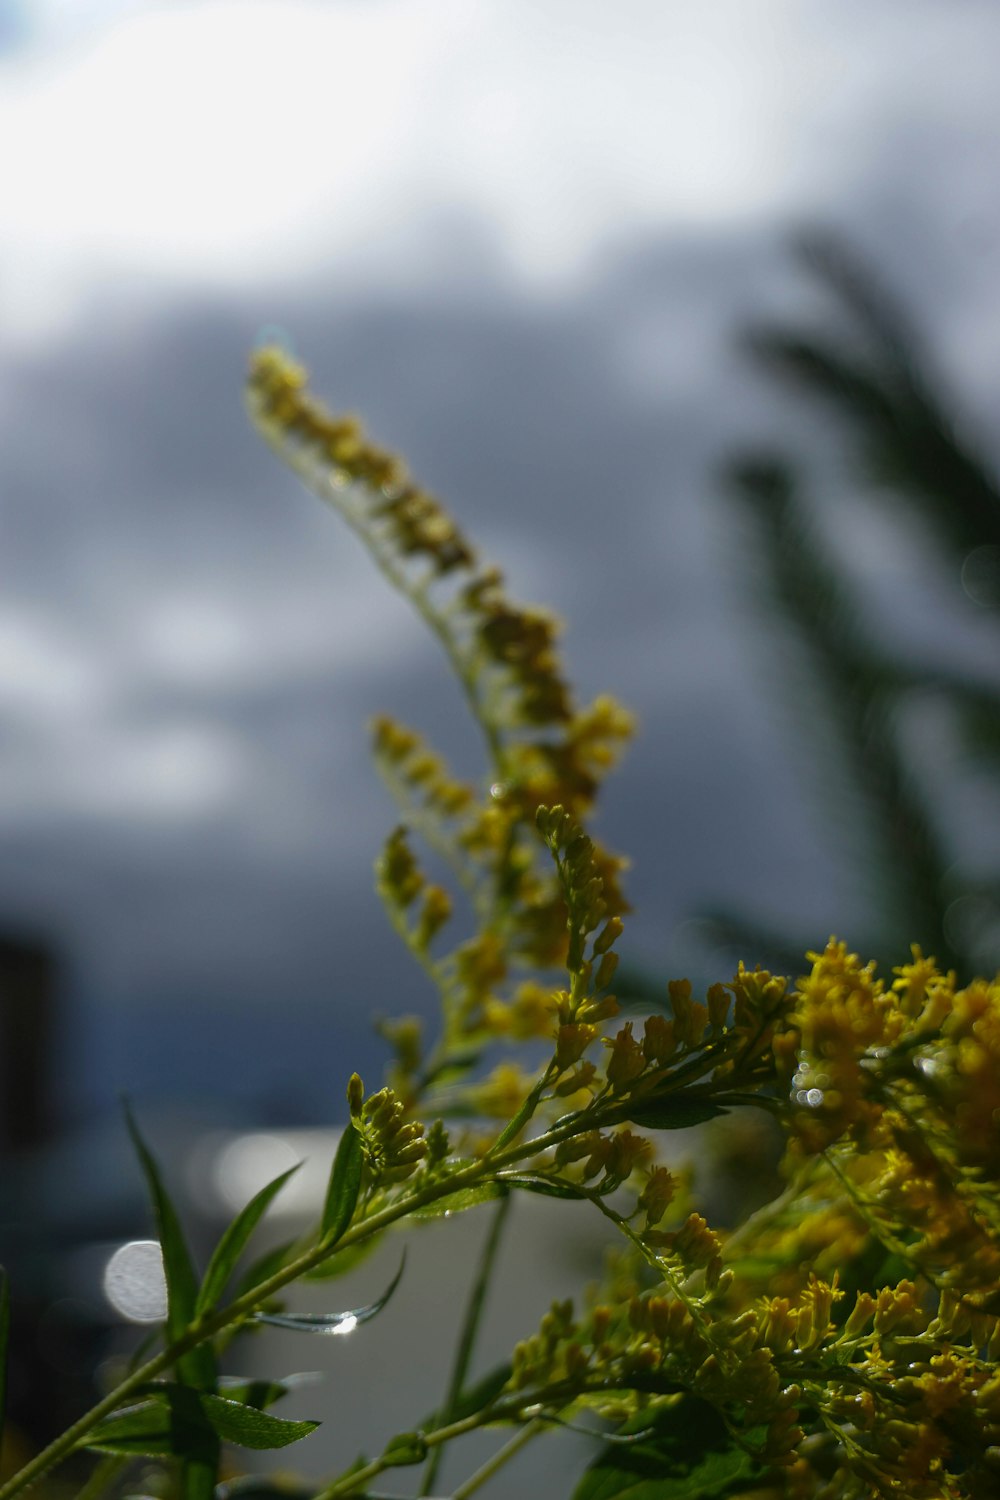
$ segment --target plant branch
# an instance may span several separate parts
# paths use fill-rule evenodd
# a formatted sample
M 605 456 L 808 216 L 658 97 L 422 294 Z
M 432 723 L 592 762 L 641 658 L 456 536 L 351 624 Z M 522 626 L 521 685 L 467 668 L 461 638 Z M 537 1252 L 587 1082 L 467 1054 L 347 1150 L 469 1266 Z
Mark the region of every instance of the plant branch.
M 463 1391 L 477 1336 L 489 1284 L 512 1202 L 512 1196 L 509 1192 L 497 1205 L 488 1234 L 483 1247 L 476 1277 L 466 1306 L 459 1344 L 440 1416 L 446 1424 L 453 1418 Z M 420 1494 L 427 1497 L 432 1490 L 440 1465 L 442 1449 L 436 1448 L 431 1451 L 423 1477 Z

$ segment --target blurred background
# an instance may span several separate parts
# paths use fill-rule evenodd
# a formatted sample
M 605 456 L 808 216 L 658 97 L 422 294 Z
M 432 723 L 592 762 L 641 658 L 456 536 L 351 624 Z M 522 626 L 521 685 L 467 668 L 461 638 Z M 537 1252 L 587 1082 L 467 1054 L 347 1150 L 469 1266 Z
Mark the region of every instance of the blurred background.
M 165 1159 L 188 1164 L 250 1132 L 336 1124 L 352 1067 L 375 1079 L 384 1058 L 371 1019 L 432 1001 L 385 926 L 368 871 L 394 813 L 368 762 L 366 721 L 383 709 L 428 730 L 465 773 L 476 774 L 475 742 L 443 663 L 340 526 L 267 452 L 243 415 L 240 390 L 249 349 L 277 332 L 311 368 L 316 390 L 398 451 L 508 576 L 514 596 L 554 606 L 567 622 L 565 652 L 582 699 L 610 689 L 639 715 L 640 736 L 603 800 L 601 837 L 633 857 L 626 955 L 636 988 L 725 977 L 739 957 L 793 970 L 834 931 L 889 968 L 915 940 L 964 975 L 1000 962 L 1000 444 L 995 416 L 1000 395 L 1000 12 L 991 0 L 713 0 L 564 0 L 520 5 L 498 0 L 0 0 L 0 1058 L 4 1220 L 0 1256 L 25 1269 L 36 1320 L 56 1296 L 78 1311 L 32 1345 L 71 1389 L 90 1370 L 65 1328 L 100 1350 L 110 1312 L 93 1288 L 103 1252 L 142 1228 L 142 1196 L 116 1105 L 127 1090 Z

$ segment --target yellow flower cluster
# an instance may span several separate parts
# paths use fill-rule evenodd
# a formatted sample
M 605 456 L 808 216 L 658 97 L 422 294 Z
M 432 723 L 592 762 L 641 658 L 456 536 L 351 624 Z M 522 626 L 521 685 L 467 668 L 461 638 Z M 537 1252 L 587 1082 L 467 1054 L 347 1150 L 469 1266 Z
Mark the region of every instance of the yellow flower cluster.
M 558 623 L 545 611 L 511 602 L 498 569 L 484 566 L 439 501 L 411 481 L 401 459 L 370 444 L 355 419 L 332 415 L 307 389 L 306 371 L 276 347 L 265 347 L 252 357 L 247 401 L 256 426 L 310 487 L 341 511 L 400 590 L 408 596 L 443 643 L 488 742 L 492 763 L 486 797 L 478 800 L 470 788 L 455 779 L 415 732 L 382 718 L 375 725 L 376 756 L 408 819 L 428 837 L 472 858 L 474 869 L 458 873 L 482 907 L 484 877 L 504 906 L 512 951 L 540 967 L 561 963 L 568 942 L 561 896 L 550 871 L 539 867 L 536 847 L 522 836 L 540 804 L 561 804 L 579 817 L 590 809 L 602 778 L 615 763 L 633 728 L 630 716 L 607 696 L 580 710 L 565 679 L 557 651 Z M 593 857 L 608 915 L 627 910 L 620 883 L 624 860 L 595 845 Z M 458 819 L 442 841 L 436 821 Z M 413 563 L 430 565 L 427 577 L 413 575 Z
M 442 643 L 485 739 L 490 764 L 479 789 L 458 779 L 417 732 L 383 717 L 373 727 L 376 760 L 405 820 L 388 838 L 376 874 L 389 916 L 443 997 L 443 1033 L 428 1053 L 414 1018 L 383 1026 L 395 1054 L 393 1086 L 368 1099 L 352 1079 L 351 1115 L 363 1138 L 370 1185 L 391 1187 L 421 1170 L 392 1201 L 456 1170 L 450 1155 L 497 1174 L 490 1191 L 524 1188 L 590 1200 L 623 1232 L 633 1259 L 583 1318 L 561 1301 L 517 1348 L 505 1399 L 524 1399 L 524 1418 L 592 1409 L 614 1422 L 712 1408 L 724 1438 L 751 1459 L 755 1477 L 730 1500 L 982 1500 L 1000 1495 L 1000 979 L 959 983 L 918 949 L 888 980 L 833 938 L 797 982 L 741 965 L 732 980 L 696 995 L 688 979 L 671 980 L 662 1013 L 608 1027 L 619 1011 L 613 989 L 625 903 L 621 860 L 596 843 L 582 824 L 633 728 L 629 716 L 609 697 L 579 709 L 559 663 L 557 621 L 546 611 L 511 601 L 499 570 L 484 565 L 438 500 L 413 483 L 400 459 L 372 445 L 354 419 L 332 415 L 307 392 L 305 372 L 277 349 L 255 356 L 248 393 L 256 423 L 311 487 L 338 508 Z M 710 1227 L 680 1168 L 659 1161 L 655 1134 L 753 1106 L 786 1141 L 783 1191 L 727 1234 Z M 430 1104 L 444 1116 L 504 1121 L 500 1133 L 449 1138 L 439 1120 L 426 1140 L 413 1112 Z M 452 920 L 452 895 L 424 874 L 412 849 L 415 835 L 431 847 L 467 901 L 469 921 Z M 551 1042 L 551 1054 L 535 1075 L 487 1050 L 497 1040 Z
M 352 1124 L 361 1136 L 365 1161 L 373 1182 L 382 1187 L 403 1181 L 415 1171 L 427 1155 L 427 1141 L 423 1139 L 424 1129 L 422 1123 L 407 1119 L 404 1105 L 391 1088 L 384 1087 L 366 1099 L 361 1078 L 355 1072 L 348 1083 L 348 1100 Z

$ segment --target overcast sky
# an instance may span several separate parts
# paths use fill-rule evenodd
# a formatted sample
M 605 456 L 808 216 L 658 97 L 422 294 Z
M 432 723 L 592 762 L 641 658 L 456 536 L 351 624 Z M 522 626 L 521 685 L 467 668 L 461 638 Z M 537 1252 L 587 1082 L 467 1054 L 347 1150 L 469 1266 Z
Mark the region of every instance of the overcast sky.
M 822 940 L 863 920 L 847 864 L 819 852 L 823 830 L 740 600 L 741 544 L 716 479 L 721 458 L 751 436 L 792 429 L 797 416 L 738 359 L 734 334 L 749 319 L 813 308 L 816 293 L 791 266 L 786 237 L 801 222 L 823 222 L 850 236 L 916 310 L 942 370 L 992 458 L 1000 387 L 999 9 L 992 0 L 534 0 L 190 0 L 0 0 L 0 905 L 5 922 L 48 931 L 66 953 L 68 1097 L 75 1107 L 107 1101 L 122 1087 L 192 1094 L 209 1081 L 250 1105 L 340 1114 L 342 1079 L 359 1056 L 377 1066 L 369 1014 L 422 1006 L 370 892 L 369 863 L 393 817 L 366 759 L 365 719 L 384 708 L 434 729 L 461 760 L 474 747 L 442 664 L 336 522 L 281 469 L 248 428 L 239 403 L 246 353 L 267 326 L 283 327 L 329 401 L 361 412 L 377 440 L 398 448 L 508 574 L 515 595 L 554 604 L 566 618 L 568 661 L 584 696 L 610 688 L 638 711 L 643 733 L 608 797 L 601 831 L 634 856 L 632 952 L 649 964 L 684 949 L 684 921 L 721 900 Z M 904 636 L 923 627 L 921 561 L 858 509 L 855 551 Z M 165 1047 L 171 1028 L 200 1007 L 208 1032 Z M 973 622 L 963 641 L 985 670 L 993 640 Z

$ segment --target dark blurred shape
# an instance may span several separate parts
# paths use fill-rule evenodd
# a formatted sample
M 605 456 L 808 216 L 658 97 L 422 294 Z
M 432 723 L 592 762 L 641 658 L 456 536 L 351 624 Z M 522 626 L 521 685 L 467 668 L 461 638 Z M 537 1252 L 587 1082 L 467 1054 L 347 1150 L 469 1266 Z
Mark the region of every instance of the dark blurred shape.
M 904 716 L 923 702 L 942 703 L 959 732 L 967 764 L 994 781 L 990 791 L 1000 795 L 1000 686 L 961 666 L 924 665 L 911 654 L 904 660 L 875 638 L 855 583 L 820 532 L 815 498 L 794 459 L 780 447 L 743 454 L 727 466 L 726 481 L 750 525 L 757 599 L 779 631 L 783 690 L 808 727 L 807 778 L 817 789 L 832 837 L 848 835 L 854 868 L 866 891 L 870 925 L 851 944 L 879 961 L 881 972 L 905 959 L 913 941 L 961 976 L 1000 962 L 1000 871 L 975 876 L 945 819 L 944 782 L 918 758 Z M 837 335 L 777 327 L 757 327 L 744 338 L 749 354 L 762 370 L 833 413 L 871 502 L 904 526 L 918 514 L 960 604 L 982 610 L 1000 605 L 1000 485 L 950 410 L 903 312 L 858 257 L 832 235 L 812 233 L 798 240 L 798 257 L 834 298 Z M 709 943 L 793 974 L 801 971 L 803 947 L 826 935 L 765 930 L 743 913 L 716 911 L 706 918 Z M 988 856 L 1000 854 L 994 839 Z
M 52 949 L 40 940 L 0 934 L 0 1153 L 6 1155 L 38 1147 L 54 1134 L 54 1103 L 51 1067 L 55 1020 L 56 960 Z
M 838 339 L 785 327 L 759 327 L 745 335 L 746 349 L 763 371 L 788 383 L 794 393 L 825 403 L 844 425 L 845 436 L 860 459 L 867 476 L 885 488 L 885 501 L 917 508 L 961 568 L 970 552 L 985 546 L 1000 546 L 1000 491 L 996 475 L 961 428 L 960 418 L 929 368 L 930 361 L 906 315 L 873 271 L 841 240 L 830 233 L 814 231 L 801 235 L 794 245 L 799 260 L 833 295 L 843 333 Z

